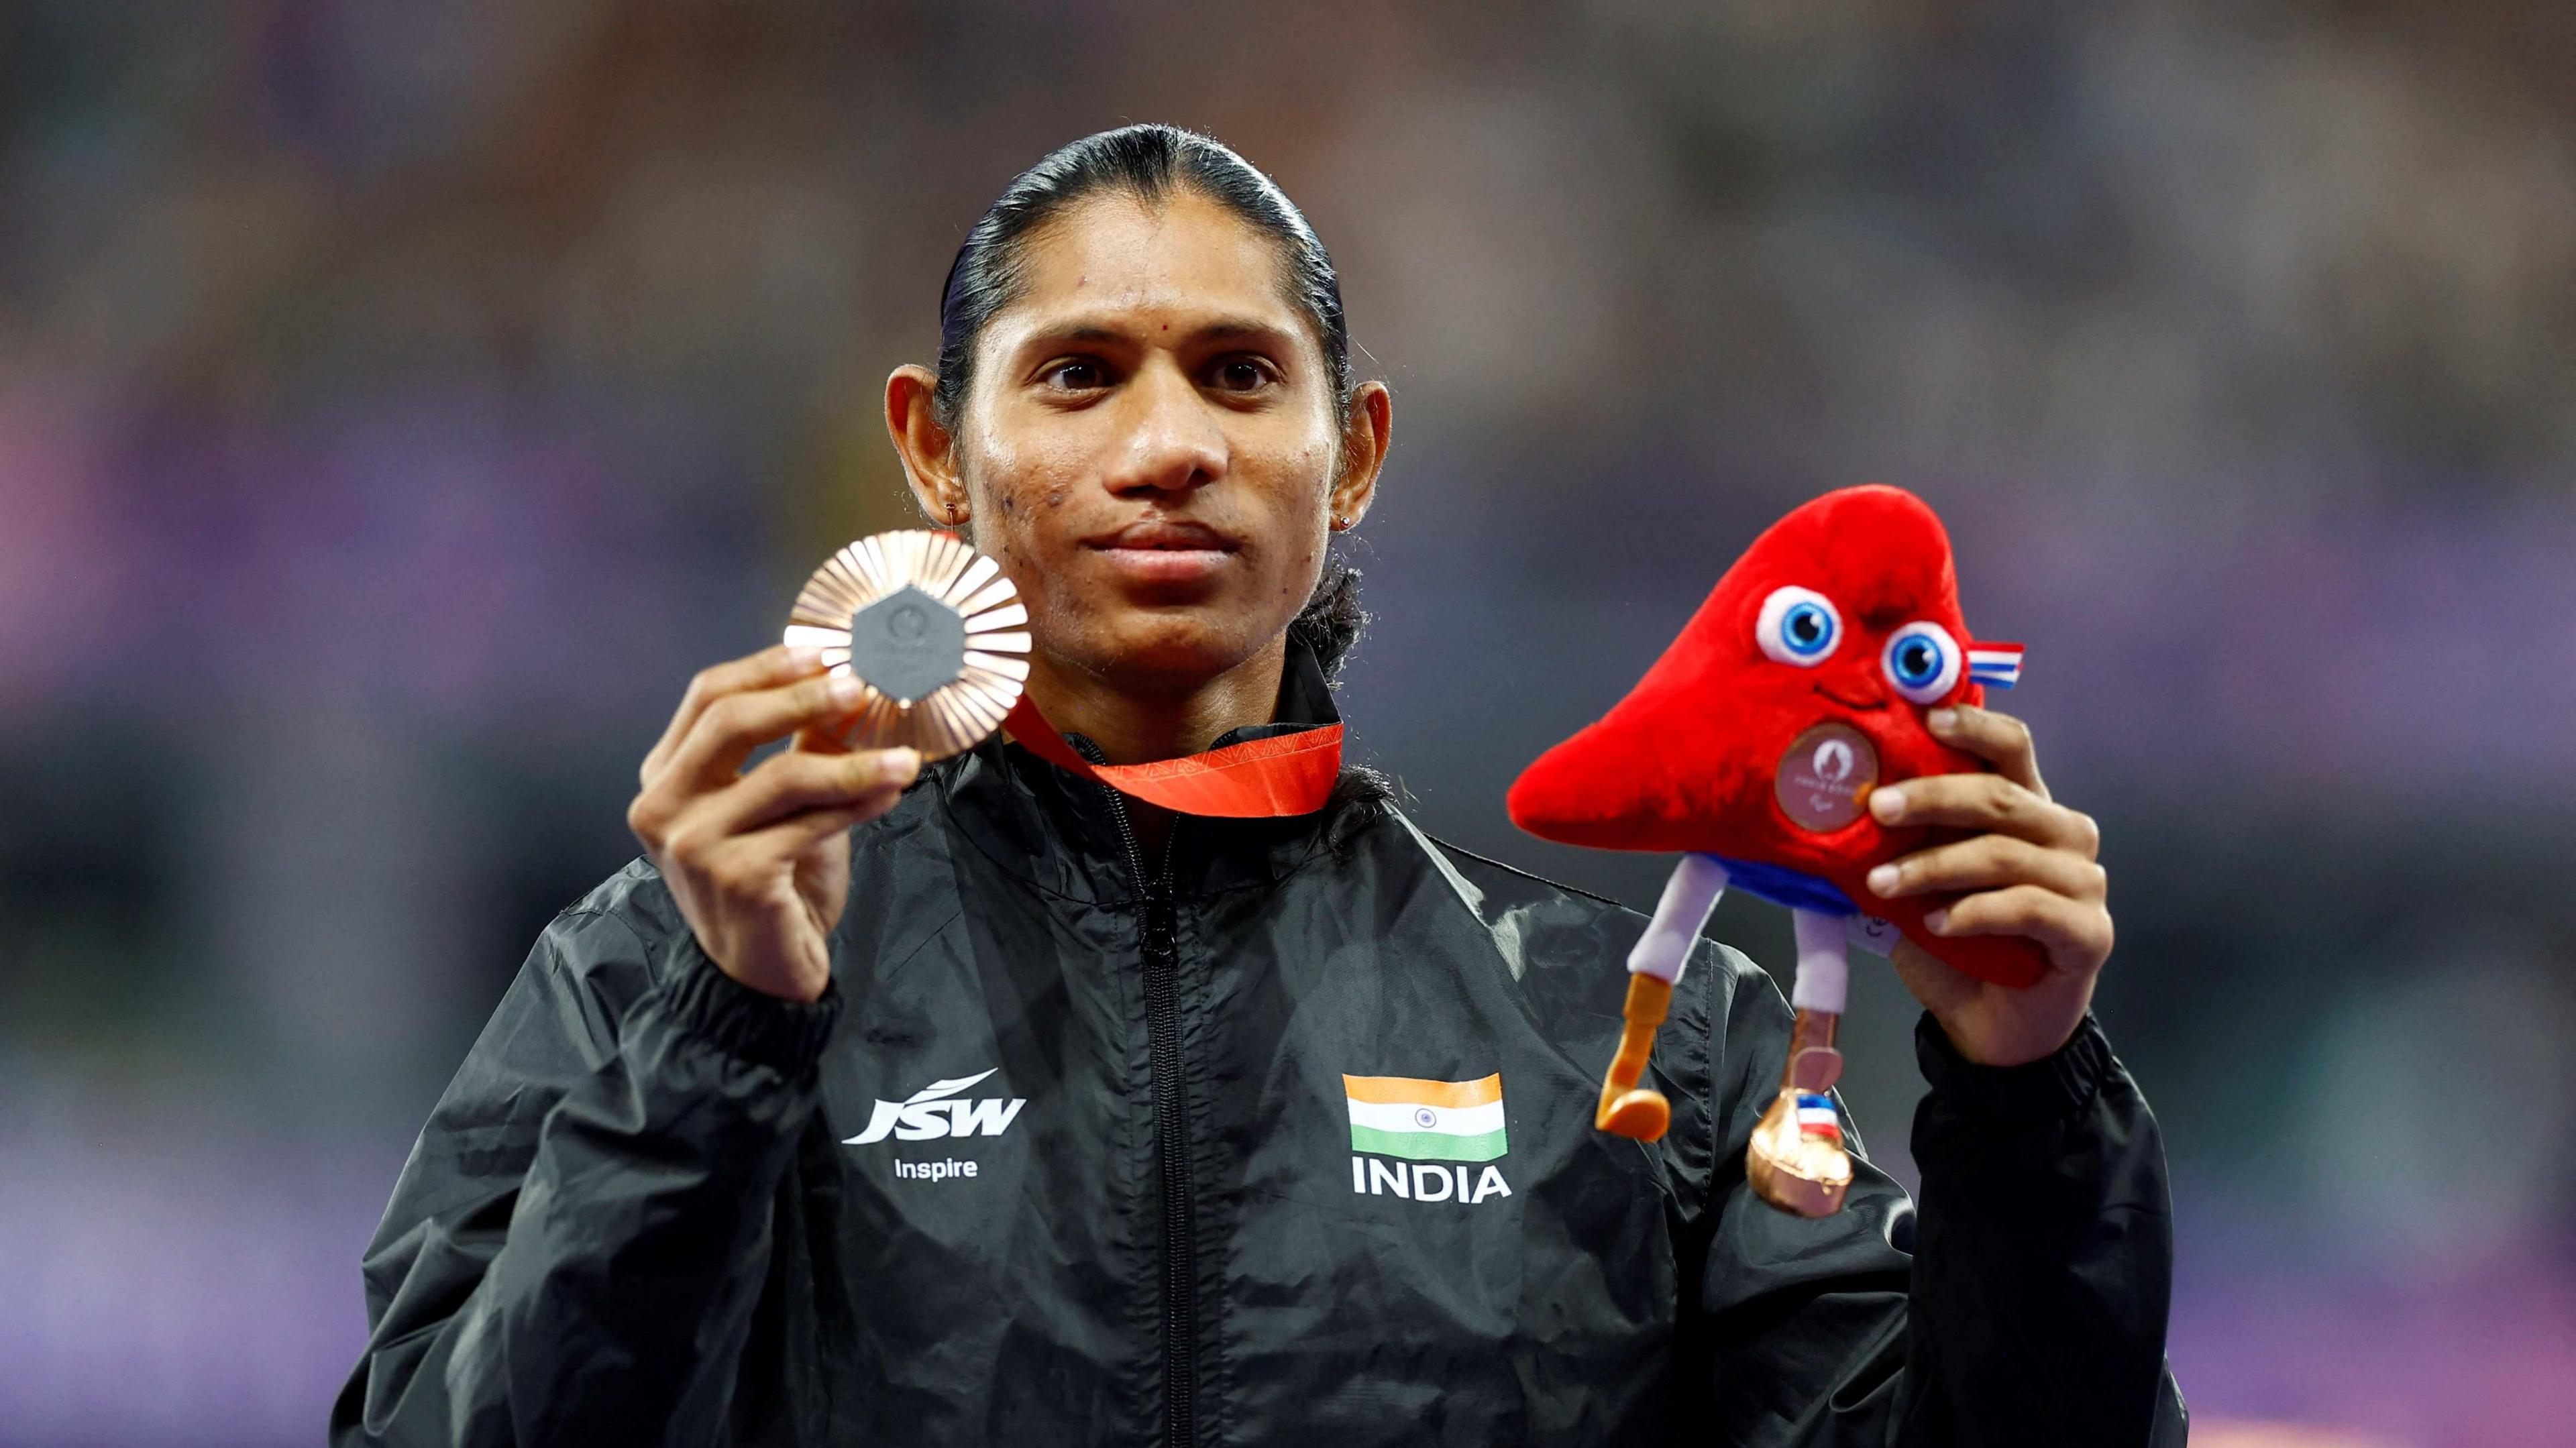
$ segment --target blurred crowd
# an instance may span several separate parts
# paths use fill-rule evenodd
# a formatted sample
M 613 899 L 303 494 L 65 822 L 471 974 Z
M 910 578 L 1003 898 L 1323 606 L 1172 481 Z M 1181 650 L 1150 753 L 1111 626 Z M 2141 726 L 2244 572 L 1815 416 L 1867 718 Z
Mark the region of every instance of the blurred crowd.
M 1425 827 L 1474 849 L 1646 905 L 1663 865 L 1544 847 L 1509 830 L 1500 795 L 1519 765 L 1618 696 L 1754 532 L 1814 491 L 1869 480 L 1916 489 L 1950 520 L 1972 625 L 2032 645 L 2020 711 L 2057 793 L 2102 818 L 2122 935 L 2099 1010 L 2163 1119 L 2182 1195 L 2172 1358 L 2196 1410 L 2423 1445 L 2553 1442 L 2576 1412 L 2576 889 L 2576 71 L 2576 14 L 2563 5 L 2392 0 L 1246 6 L 277 0 L 223 5 L 0 0 L 0 1444 L 309 1442 L 364 1336 L 356 1260 L 418 1124 L 543 922 L 633 853 L 621 819 L 637 763 L 693 669 L 768 642 L 805 570 L 843 540 L 912 520 L 876 409 L 888 369 L 935 353 L 937 288 L 962 232 L 1015 171 L 1077 134 L 1145 118 L 1208 129 L 1275 174 L 1336 255 L 1363 368 L 1395 389 L 1397 442 L 1379 507 L 1349 546 L 1376 618 L 1343 690 L 1357 753 L 1397 773 Z M 1890 977 L 1860 973 L 1850 1099 L 1873 1150 L 1905 1171 L 1913 1008 Z M 1780 965 L 1786 915 L 1730 901 L 1714 930 Z

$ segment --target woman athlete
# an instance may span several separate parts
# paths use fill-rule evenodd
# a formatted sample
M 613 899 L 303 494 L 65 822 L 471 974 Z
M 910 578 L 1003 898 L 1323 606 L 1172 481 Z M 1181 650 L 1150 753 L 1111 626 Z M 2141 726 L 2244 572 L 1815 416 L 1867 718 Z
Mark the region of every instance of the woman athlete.
M 2050 800 L 2018 721 L 1961 708 L 1943 736 L 1995 767 L 1877 792 L 1881 820 L 1971 832 L 1897 863 L 1882 892 L 1951 895 L 1950 929 L 2033 937 L 2056 969 L 2029 991 L 1988 989 L 1910 950 L 1897 965 L 1922 1005 L 1921 1208 L 1865 1161 L 1838 1216 L 1806 1221 L 1756 1202 L 1742 1180 L 1745 1143 L 1780 1075 L 1790 1016 L 1769 978 L 1730 948 L 1701 943 L 1656 1063 L 1674 1122 L 1653 1146 L 1591 1129 L 1640 917 L 1430 839 L 1360 770 L 1306 812 L 1216 819 L 1154 809 L 997 738 L 926 769 L 909 750 L 839 752 L 825 738 L 852 700 L 809 654 L 773 648 L 699 674 L 645 761 L 629 820 L 646 854 L 551 924 L 429 1121 L 364 1264 L 372 1338 L 333 1415 L 338 1444 L 2180 1444 L 2183 1406 L 2161 1359 L 2171 1264 L 2167 1188 L 2155 1122 L 2087 1010 L 2112 938 L 2092 821 Z M 941 357 L 890 377 L 885 417 L 919 506 L 1001 563 L 1031 611 L 1030 699 L 1095 764 L 1159 761 L 1336 724 L 1327 685 L 1358 626 L 1352 578 L 1328 563 L 1328 540 L 1369 510 L 1393 427 L 1388 389 L 1352 378 L 1338 284 L 1322 244 L 1275 185 L 1207 137 L 1144 125 L 1078 140 L 1023 174 L 968 235 L 943 295 Z

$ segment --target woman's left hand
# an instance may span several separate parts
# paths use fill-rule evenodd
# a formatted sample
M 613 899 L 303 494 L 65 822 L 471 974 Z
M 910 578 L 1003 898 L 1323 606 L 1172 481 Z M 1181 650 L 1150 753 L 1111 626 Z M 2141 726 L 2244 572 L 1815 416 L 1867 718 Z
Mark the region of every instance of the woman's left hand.
M 2013 716 L 1968 706 L 1932 710 L 1925 719 L 1937 740 L 1992 762 L 1997 772 L 1922 776 L 1872 791 L 1868 806 L 1881 825 L 1950 827 L 1979 833 L 1881 864 L 1867 880 L 1880 898 L 1943 893 L 1960 897 L 1927 918 L 1932 931 L 1943 936 L 2022 935 L 2044 946 L 2051 970 L 2032 986 L 2014 989 L 1981 981 L 1942 962 L 1909 940 L 1899 943 L 1892 959 L 1900 977 L 1969 1062 L 2012 1066 L 2045 1057 L 2065 1045 L 2089 1007 L 2096 979 L 2114 944 L 2105 872 L 2098 862 L 2099 831 L 2091 817 L 2053 802 L 2038 771 L 2028 728 Z

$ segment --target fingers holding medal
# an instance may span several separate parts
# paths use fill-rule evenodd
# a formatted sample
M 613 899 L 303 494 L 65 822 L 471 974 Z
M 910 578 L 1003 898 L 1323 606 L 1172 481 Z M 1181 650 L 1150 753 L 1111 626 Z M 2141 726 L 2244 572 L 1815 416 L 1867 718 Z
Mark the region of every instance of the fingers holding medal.
M 693 679 L 663 736 L 644 759 L 628 819 L 704 952 L 724 972 L 754 989 L 793 1000 L 817 1000 L 831 982 L 830 934 L 847 905 L 851 829 L 892 810 L 925 761 L 959 753 L 990 735 L 1018 700 L 1029 668 L 1025 609 L 999 567 L 949 535 L 916 531 L 882 534 L 851 544 L 826 561 L 797 599 L 783 645 L 705 670 Z M 761 746 L 792 736 L 796 744 L 751 764 Z

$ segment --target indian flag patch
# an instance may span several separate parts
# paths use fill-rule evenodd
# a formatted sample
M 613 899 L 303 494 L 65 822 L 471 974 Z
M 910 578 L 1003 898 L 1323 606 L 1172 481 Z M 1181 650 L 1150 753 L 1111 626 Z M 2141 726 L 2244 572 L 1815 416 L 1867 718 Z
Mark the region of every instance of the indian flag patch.
M 1500 1073 L 1472 1081 L 1452 1082 L 1412 1078 L 1344 1075 L 1353 1151 L 1425 1161 L 1482 1162 L 1497 1159 L 1506 1153 L 1505 1120 Z

